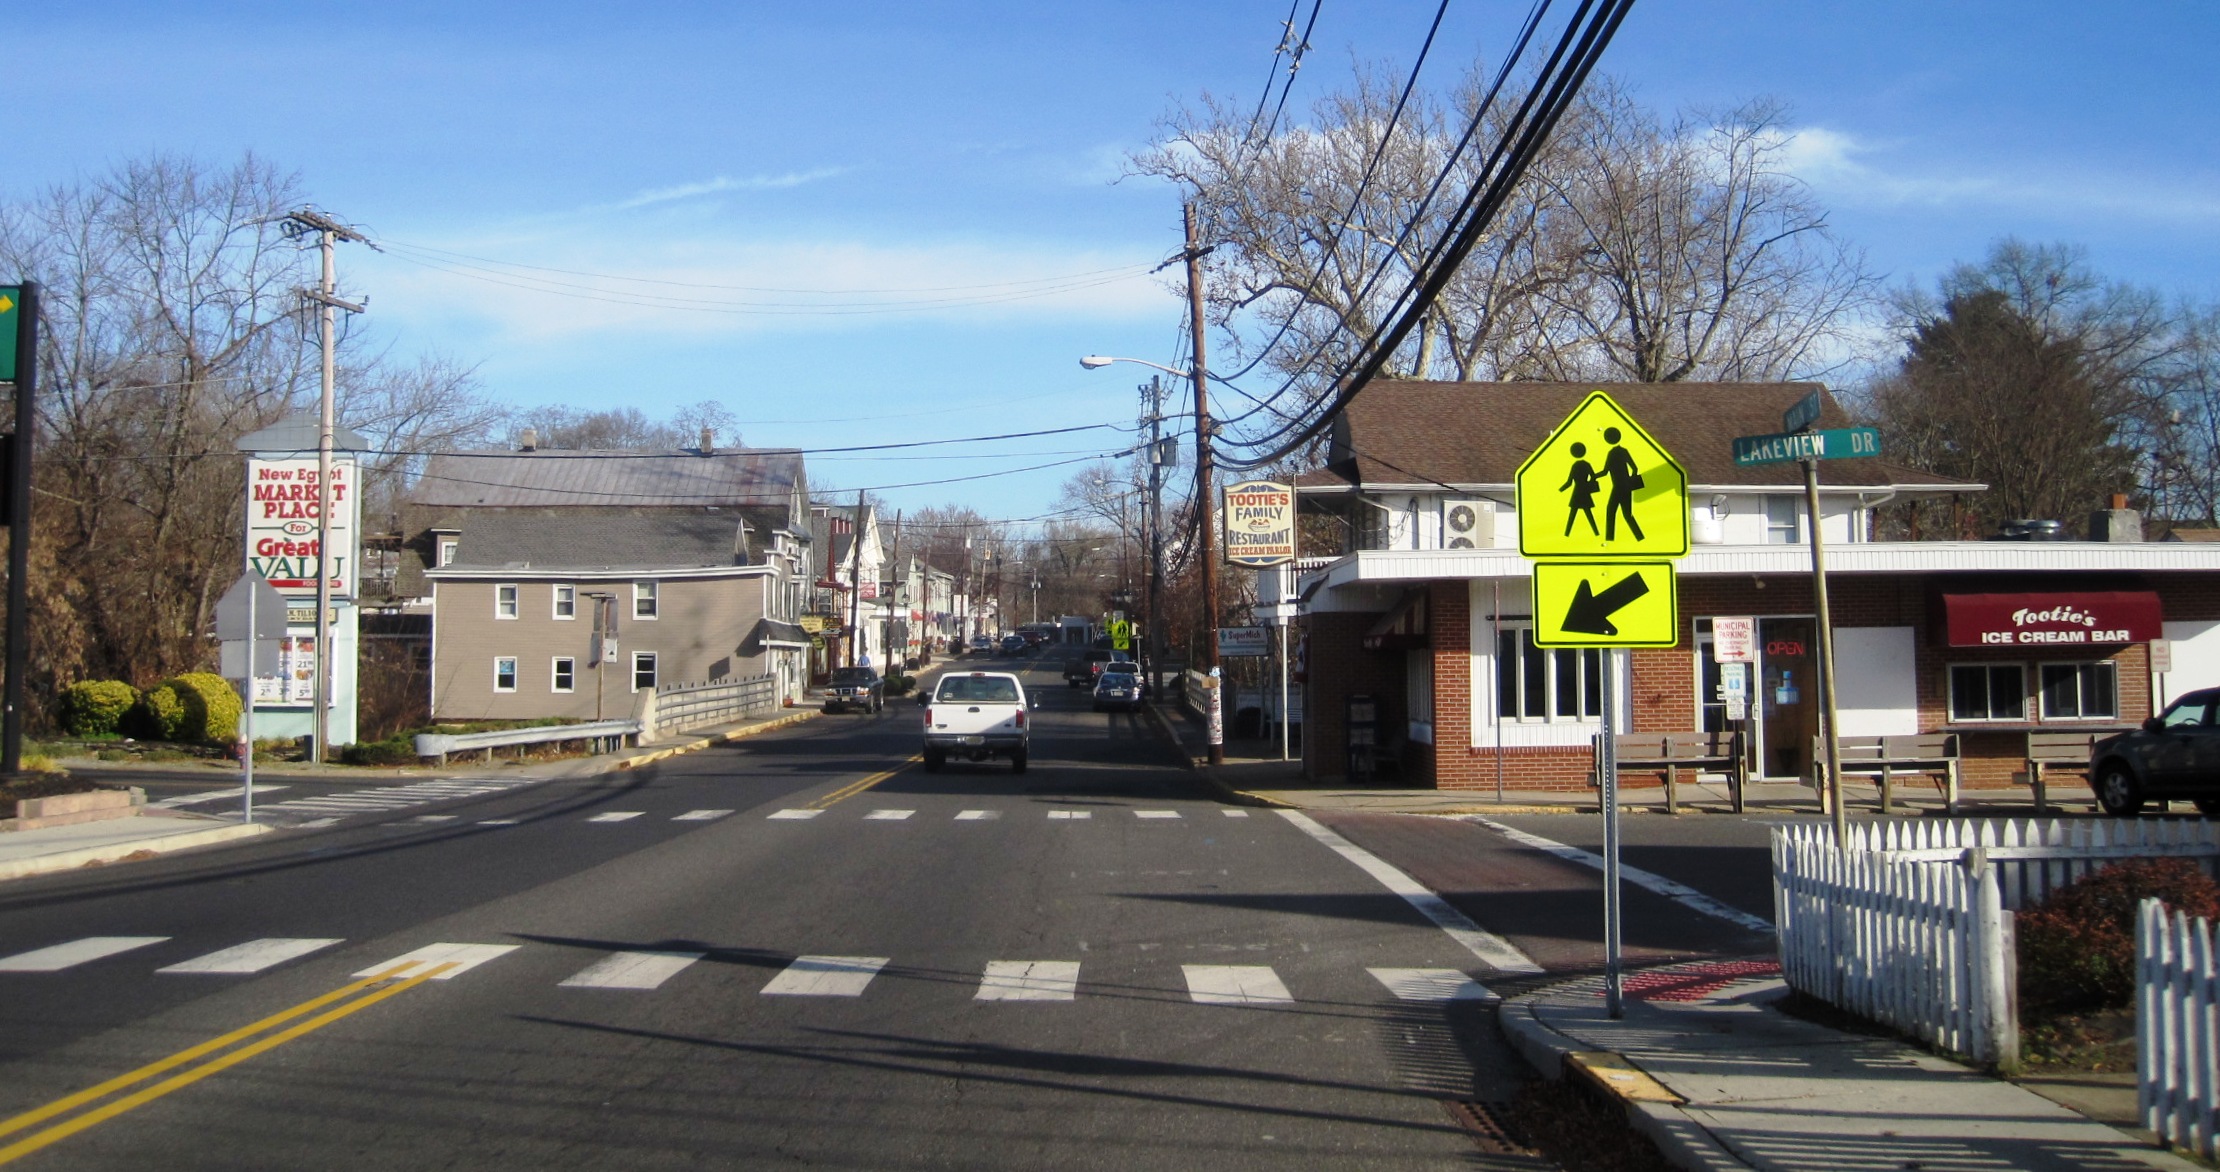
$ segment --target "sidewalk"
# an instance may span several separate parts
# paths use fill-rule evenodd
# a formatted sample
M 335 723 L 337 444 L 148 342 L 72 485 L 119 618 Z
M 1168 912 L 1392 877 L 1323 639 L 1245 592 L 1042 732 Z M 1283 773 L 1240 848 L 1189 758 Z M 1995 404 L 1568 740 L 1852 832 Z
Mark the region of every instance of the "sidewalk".
M 244 824 L 192 815 L 143 814 L 131 817 L 0 834 L 0 880 L 49 873 L 235 840 L 268 833 L 274 828 L 266 824 Z
M 1605 1012 L 1600 976 L 1561 984 L 1505 1002 L 1498 1023 L 1516 1047 L 1548 1077 L 1580 1077 L 1618 1096 L 1632 1124 L 1650 1137 L 1673 1164 L 1692 1170 L 1762 1169 L 1768 1172 L 1833 1172 L 1843 1168 L 2088 1170 L 2193 1169 L 2201 1166 L 2069 1110 L 2029 1090 L 1893 1040 L 1851 1034 L 1784 1014 L 1772 1005 L 1787 992 L 1772 961 L 1699 962 L 1629 973 L 1624 1018 L 1613 1022 Z

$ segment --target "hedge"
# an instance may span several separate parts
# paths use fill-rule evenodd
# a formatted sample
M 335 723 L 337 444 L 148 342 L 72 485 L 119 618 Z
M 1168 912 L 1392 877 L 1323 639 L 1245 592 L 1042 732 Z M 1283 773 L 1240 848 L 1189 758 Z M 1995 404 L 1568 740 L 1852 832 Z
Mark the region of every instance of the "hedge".
M 58 723 L 67 735 L 78 737 L 99 737 L 119 733 L 123 721 L 140 699 L 139 691 L 127 682 L 112 680 L 93 680 L 74 683 L 63 690 L 59 700 Z
M 187 673 L 161 683 L 143 695 L 140 712 L 143 729 L 153 738 L 171 741 L 228 744 L 235 740 L 243 707 L 239 696 L 226 679 L 211 673 Z
M 2172 910 L 2203 917 L 2220 916 L 2220 888 L 2191 861 L 2178 858 L 2128 860 L 2108 866 L 2051 893 L 2036 906 L 2020 910 L 2015 919 L 2021 1003 L 2028 1010 L 2067 1011 L 2132 1005 L 2136 970 L 2134 940 L 2137 909 L 2143 897 L 2158 897 Z

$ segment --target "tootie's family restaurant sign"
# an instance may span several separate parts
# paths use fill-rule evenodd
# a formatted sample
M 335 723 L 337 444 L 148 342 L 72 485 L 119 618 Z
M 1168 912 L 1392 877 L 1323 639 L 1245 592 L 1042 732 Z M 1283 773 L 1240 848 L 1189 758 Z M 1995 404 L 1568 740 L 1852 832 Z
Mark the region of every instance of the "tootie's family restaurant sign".
M 2149 591 L 1944 595 L 1948 642 L 1953 647 L 2123 644 L 2163 638 L 2162 612 L 2158 596 Z

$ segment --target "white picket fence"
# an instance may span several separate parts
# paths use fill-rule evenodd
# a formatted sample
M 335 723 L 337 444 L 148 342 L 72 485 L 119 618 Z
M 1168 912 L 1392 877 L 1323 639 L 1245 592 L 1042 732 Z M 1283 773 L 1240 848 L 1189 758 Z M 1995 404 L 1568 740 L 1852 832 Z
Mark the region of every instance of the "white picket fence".
M 2220 1062 L 2220 967 L 2216 967 L 2216 930 L 2213 921 L 2169 912 L 2156 900 L 2142 901 L 2136 938 L 2138 961 L 2137 1021 L 2139 1109 L 2145 1127 L 2169 1143 L 2208 1158 L 2220 1157 Z
M 1837 850 L 1830 827 L 1818 823 L 1776 828 L 1772 835 L 1778 945 L 1785 978 L 1792 987 L 1946 1049 L 2005 1067 L 2016 1066 L 2019 1050 L 2010 912 L 2105 864 L 2122 858 L 2189 857 L 2210 870 L 2220 861 L 2220 827 L 2206 821 L 1925 820 L 1855 824 L 1848 831 L 1849 851 Z

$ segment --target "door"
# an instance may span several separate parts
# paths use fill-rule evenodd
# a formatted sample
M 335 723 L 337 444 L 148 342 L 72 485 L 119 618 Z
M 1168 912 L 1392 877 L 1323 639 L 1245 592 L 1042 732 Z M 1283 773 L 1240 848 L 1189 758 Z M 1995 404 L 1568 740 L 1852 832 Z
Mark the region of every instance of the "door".
M 1810 779 L 1811 740 L 1818 730 L 1818 682 L 1816 677 L 1815 624 L 1811 617 L 1766 617 L 1758 620 L 1759 665 L 1757 694 L 1751 698 L 1759 728 L 1759 768 L 1763 777 L 1778 779 Z

